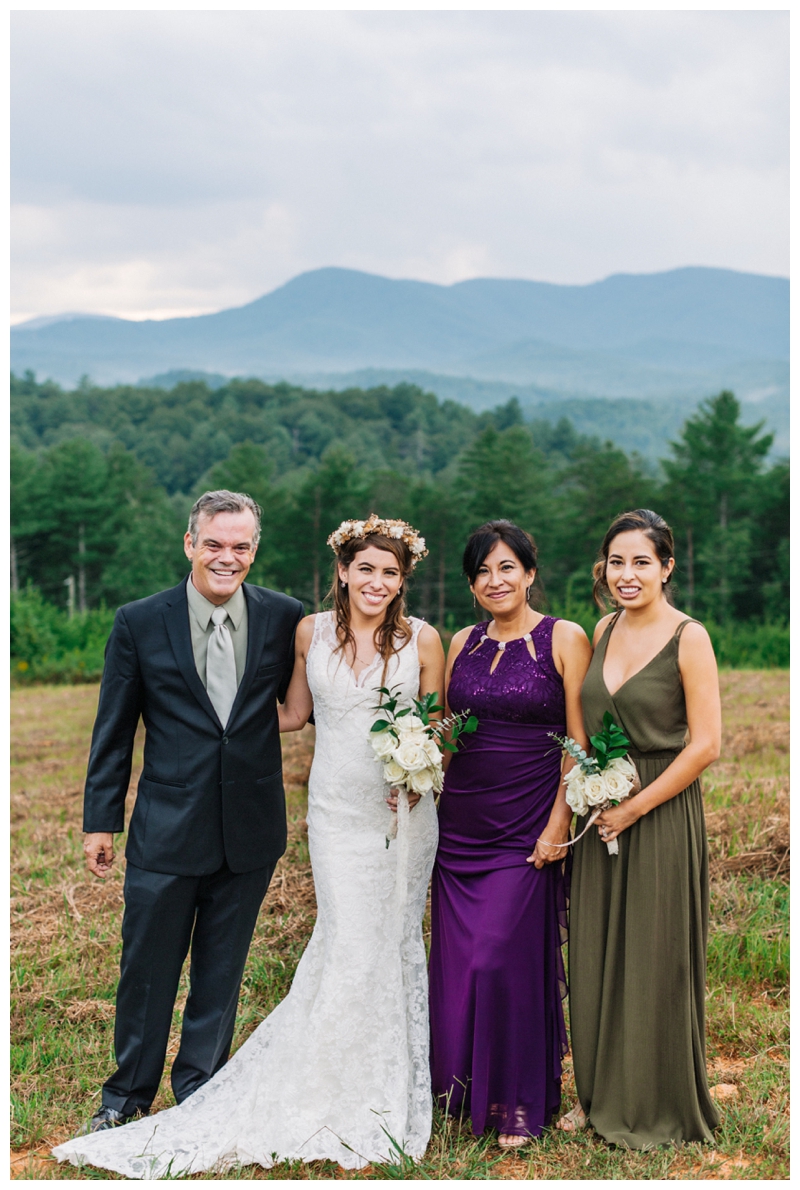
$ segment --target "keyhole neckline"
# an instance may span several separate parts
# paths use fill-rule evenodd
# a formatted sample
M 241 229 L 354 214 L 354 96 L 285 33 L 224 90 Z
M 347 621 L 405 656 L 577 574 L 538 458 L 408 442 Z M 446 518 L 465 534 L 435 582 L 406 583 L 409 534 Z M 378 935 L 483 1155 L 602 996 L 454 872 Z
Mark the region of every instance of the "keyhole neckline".
M 487 633 L 482 634 L 479 643 L 479 645 L 488 639 L 497 645 L 498 650 L 503 650 L 510 644 L 516 643 L 518 641 L 532 642 L 532 633 L 528 632 L 521 637 L 512 639 L 508 641 L 498 641 L 493 638 L 489 637 Z

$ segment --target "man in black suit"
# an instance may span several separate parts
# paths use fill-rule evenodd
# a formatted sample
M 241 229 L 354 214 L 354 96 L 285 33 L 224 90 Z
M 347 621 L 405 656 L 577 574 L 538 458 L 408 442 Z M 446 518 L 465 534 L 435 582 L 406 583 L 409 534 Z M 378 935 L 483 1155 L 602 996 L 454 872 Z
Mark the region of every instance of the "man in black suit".
M 191 945 L 190 992 L 184 1011 L 180 1047 L 170 1078 L 178 1103 L 207 1081 L 228 1059 L 245 960 L 260 906 L 276 863 L 286 847 L 286 820 L 276 699 L 283 701 L 293 666 L 295 629 L 304 609 L 290 596 L 243 583 L 259 545 L 260 510 L 251 498 L 238 492 L 206 492 L 193 506 L 184 543 L 192 574 L 176 587 L 119 609 L 108 643 L 85 788 L 84 848 L 90 870 L 103 879 L 114 861 L 113 835 L 122 831 L 135 732 L 141 716 L 146 729 L 143 769 L 129 826 L 124 890 L 123 945 L 115 1024 L 116 1071 L 103 1086 L 101 1107 L 88 1126 L 92 1131 L 116 1126 L 149 1109 L 161 1079 L 181 967 Z

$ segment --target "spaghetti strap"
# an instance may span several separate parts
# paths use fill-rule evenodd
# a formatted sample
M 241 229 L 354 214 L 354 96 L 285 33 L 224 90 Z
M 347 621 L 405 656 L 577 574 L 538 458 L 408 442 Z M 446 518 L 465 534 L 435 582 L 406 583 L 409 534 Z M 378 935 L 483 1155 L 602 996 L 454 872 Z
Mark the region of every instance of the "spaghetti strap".
M 692 623 L 700 624 L 700 622 L 690 617 L 687 617 L 678 625 L 674 634 L 673 639 L 680 641 L 682 633 L 687 624 Z
M 597 644 L 595 651 L 601 647 L 607 647 L 608 640 L 611 633 L 622 613 L 623 609 L 618 608 L 607 625 L 600 639 Z

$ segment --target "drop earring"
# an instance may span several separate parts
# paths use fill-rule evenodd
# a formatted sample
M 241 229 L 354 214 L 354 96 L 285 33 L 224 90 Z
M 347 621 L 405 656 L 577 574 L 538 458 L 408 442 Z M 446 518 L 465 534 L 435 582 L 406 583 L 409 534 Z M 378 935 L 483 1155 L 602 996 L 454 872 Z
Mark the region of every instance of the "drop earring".
M 527 603 L 529 600 L 531 588 L 530 584 L 526 589 L 526 594 L 525 598 Z
M 473 592 L 473 608 L 477 610 L 477 602 L 475 594 Z

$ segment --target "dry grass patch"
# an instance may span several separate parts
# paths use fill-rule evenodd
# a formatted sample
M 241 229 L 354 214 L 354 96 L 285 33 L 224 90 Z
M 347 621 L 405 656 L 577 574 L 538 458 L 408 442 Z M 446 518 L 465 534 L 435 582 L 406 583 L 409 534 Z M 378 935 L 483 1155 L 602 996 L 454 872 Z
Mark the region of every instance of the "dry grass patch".
M 704 777 L 707 825 L 713 875 L 720 876 L 727 872 L 748 872 L 789 879 L 789 671 L 723 671 L 720 678 L 723 707 L 723 738 L 721 756 Z
M 705 779 L 712 864 L 712 929 L 709 970 L 708 1021 L 710 1082 L 734 1086 L 737 1094 L 719 1102 L 723 1120 L 714 1148 L 693 1145 L 643 1154 L 610 1149 L 590 1129 L 580 1134 L 550 1133 L 518 1154 L 504 1154 L 490 1138 L 475 1139 L 466 1122 L 438 1117 L 424 1163 L 343 1171 L 331 1163 L 284 1163 L 269 1172 L 255 1168 L 228 1173 L 225 1180 L 546 1179 L 675 1179 L 784 1178 L 788 1176 L 788 1008 L 786 990 L 788 893 L 788 673 L 747 671 L 722 674 L 725 734 L 722 757 Z M 59 1166 L 49 1156 L 50 1147 L 71 1135 L 99 1101 L 99 1086 L 112 1068 L 114 996 L 119 962 L 123 860 L 104 884 L 85 871 L 82 852 L 81 794 L 98 691 L 97 686 L 18 688 L 12 696 L 13 765 L 11 791 L 12 869 L 12 1177 L 38 1180 L 113 1179 L 114 1175 Z M 312 728 L 283 739 L 290 842 L 272 881 L 253 940 L 245 974 L 234 1046 L 238 1046 L 288 990 L 294 970 L 313 926 L 316 910 L 305 823 L 306 789 L 315 733 Z M 181 1009 L 188 989 L 184 978 L 176 1008 L 167 1061 L 177 1052 Z M 570 1061 L 564 1080 L 564 1103 L 575 1099 Z M 131 797 L 141 768 L 141 738 L 135 750 Z M 153 1108 L 169 1106 L 173 1100 L 165 1082 Z

